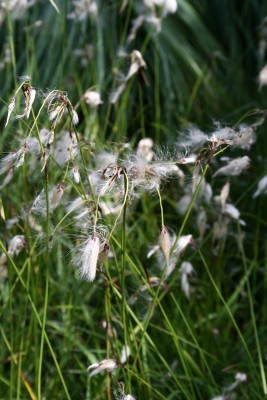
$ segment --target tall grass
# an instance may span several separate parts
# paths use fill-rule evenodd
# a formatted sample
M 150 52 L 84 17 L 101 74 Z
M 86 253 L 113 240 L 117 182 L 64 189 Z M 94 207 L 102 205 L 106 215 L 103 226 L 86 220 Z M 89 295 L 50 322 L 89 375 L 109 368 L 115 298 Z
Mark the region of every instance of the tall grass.
M 219 2 L 200 2 L 180 0 L 177 11 L 165 15 L 164 7 L 150 8 L 141 1 L 89 1 L 84 15 L 77 8 L 87 3 L 64 0 L 34 3 L 22 10 L 8 1 L 1 3 L 1 105 L 0 218 L 2 227 L 0 237 L 0 399 L 216 399 L 262 399 L 266 394 L 266 322 L 267 310 L 265 298 L 266 228 L 264 186 L 257 192 L 257 184 L 266 174 L 265 147 L 265 89 L 258 90 L 258 74 L 265 61 L 265 54 L 258 52 L 258 41 L 264 38 L 263 19 L 265 5 L 256 0 L 239 7 L 226 8 Z M 221 16 L 230 21 L 231 39 L 227 29 L 218 31 Z M 135 33 L 132 29 L 138 16 L 144 20 Z M 261 54 L 255 67 L 244 60 L 256 57 Z

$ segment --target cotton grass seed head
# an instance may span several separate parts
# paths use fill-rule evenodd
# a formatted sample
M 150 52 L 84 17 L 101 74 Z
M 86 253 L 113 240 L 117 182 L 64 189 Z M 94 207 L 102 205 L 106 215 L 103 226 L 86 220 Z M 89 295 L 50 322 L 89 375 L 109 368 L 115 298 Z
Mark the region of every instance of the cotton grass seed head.
M 77 113 L 75 109 L 73 108 L 71 108 L 71 113 L 72 123 L 73 125 L 77 125 L 79 122 L 79 118 Z
M 170 236 L 166 227 L 164 226 L 163 225 L 160 233 L 159 242 L 160 246 L 165 258 L 167 264 L 169 262 L 169 258 L 171 249 L 171 241 Z
M 16 115 L 15 119 L 27 118 L 28 119 L 29 118 L 31 109 L 36 96 L 36 89 L 33 88 L 29 83 L 30 78 L 28 77 L 23 77 L 24 82 L 21 87 L 25 97 L 25 103 L 24 110 L 23 114 L 19 115 Z
M 59 164 L 62 165 L 70 161 L 74 162 L 73 161 L 79 154 L 79 149 L 77 140 L 76 135 L 67 131 L 63 131 L 58 135 L 57 136 L 57 140 L 51 148 L 51 151 L 53 155 Z
M 162 17 L 164 17 L 169 13 L 175 13 L 177 10 L 178 5 L 177 4 L 177 0 L 144 0 L 144 4 L 148 7 L 154 10 L 155 6 L 160 7 L 162 10 Z
M 194 271 L 194 269 L 191 263 L 189 262 L 183 261 L 179 270 L 179 271 L 181 275 L 181 288 L 184 293 L 189 300 L 190 297 L 190 287 L 188 278 Z
M 14 96 L 11 101 L 9 105 L 8 106 L 8 113 L 5 125 L 5 128 L 8 124 L 9 120 L 12 113 L 15 108 L 16 103 L 16 99 L 15 96 Z
M 154 143 L 152 139 L 148 138 L 143 138 L 145 139 L 141 139 L 138 144 L 136 153 L 138 157 L 139 157 L 146 160 L 147 162 L 151 162 L 154 154 L 152 150 Z
M 232 160 L 228 162 L 227 166 L 222 167 L 213 174 L 213 178 L 220 175 L 231 176 L 238 176 L 245 170 L 249 168 L 251 161 L 249 157 L 248 156 L 244 156 Z
M 230 184 L 228 181 L 223 187 L 220 194 L 220 198 L 221 206 L 222 210 L 224 210 L 225 205 L 229 195 L 230 191 Z
M 8 248 L 8 255 L 9 253 L 10 257 L 17 256 L 20 252 L 22 249 L 26 248 L 27 244 L 27 241 L 25 236 L 23 235 L 16 235 L 9 241 Z M 0 257 L 0 265 L 4 265 L 7 261 L 7 257 L 5 253 L 2 253 Z
M 8 247 L 8 253 L 11 255 L 9 256 L 18 255 L 21 250 L 26 247 L 27 241 L 26 242 L 26 237 L 23 235 L 15 235 L 11 240 Z
M 110 248 L 110 247 L 107 241 L 103 241 L 105 242 L 101 243 L 99 250 L 98 261 L 99 266 L 101 267 L 107 258 L 109 254 Z
M 265 175 L 258 183 L 257 190 L 254 192 L 253 197 L 254 198 L 255 198 L 262 194 L 267 194 L 267 175 Z
M 75 183 L 78 184 L 80 181 L 80 176 L 78 167 L 74 166 L 76 167 L 73 167 L 72 173 L 73 177 Z
M 229 217 L 233 220 L 238 222 L 241 225 L 245 226 L 247 224 L 243 220 L 239 218 L 240 216 L 240 211 L 232 204 L 226 204 L 223 211 L 223 214 Z
M 184 252 L 188 245 L 193 243 L 193 238 L 192 234 L 187 234 L 189 235 L 184 235 L 179 238 L 176 246 L 174 252 L 174 254 L 180 255 Z
M 258 80 L 259 82 L 259 90 L 264 86 L 266 86 L 267 84 L 267 65 L 265 65 L 261 70 L 259 74 Z
M 86 280 L 90 282 L 94 281 L 96 275 L 96 271 L 98 259 L 100 248 L 100 241 L 99 236 L 94 232 L 82 245 L 73 259 L 73 263 L 78 269 L 78 273 L 80 278 Z
M 238 372 L 237 374 L 236 372 L 235 379 L 238 383 L 243 383 L 247 381 L 247 375 L 244 373 Z
M 61 200 L 62 197 L 64 192 L 64 184 L 65 183 L 61 182 L 54 188 L 51 194 L 50 203 L 51 201 L 51 208 L 54 210 L 58 205 Z
M 127 359 L 130 357 L 131 353 L 130 347 L 127 345 L 125 346 L 123 346 L 121 352 L 120 358 L 120 362 L 122 365 L 126 363 Z
M 111 372 L 118 367 L 117 362 L 113 359 L 105 359 L 101 361 L 100 362 L 91 364 L 87 369 L 89 371 L 93 370 L 92 371 L 90 374 L 90 377 L 92 377 L 99 373 L 103 371 L 110 372 Z
M 83 98 L 88 105 L 93 108 L 95 108 L 99 106 L 99 105 L 103 103 L 99 92 L 91 90 L 88 90 L 84 93 Z
M 0 175 L 1 175 L 13 168 L 18 168 L 22 166 L 25 160 L 25 154 L 28 148 L 26 144 L 24 144 L 17 152 L 11 153 L 9 154 L 0 161 Z
M 36 90 L 34 88 L 30 87 L 27 90 L 26 95 L 25 93 L 26 98 L 25 105 L 25 116 L 28 120 L 30 113 L 31 109 L 36 96 Z
M 67 92 L 57 90 L 53 90 L 46 95 L 45 100 L 46 107 L 47 109 L 48 117 L 54 127 L 56 125 L 61 121 L 62 116 L 69 111 L 71 116 L 72 124 L 75 125 L 79 122 L 79 119 L 77 113 L 68 98 Z

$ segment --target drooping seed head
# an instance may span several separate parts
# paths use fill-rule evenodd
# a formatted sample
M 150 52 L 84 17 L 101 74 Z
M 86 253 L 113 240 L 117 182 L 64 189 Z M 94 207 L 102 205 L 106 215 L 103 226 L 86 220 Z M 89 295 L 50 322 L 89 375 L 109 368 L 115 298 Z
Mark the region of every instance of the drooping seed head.
M 220 198 L 221 206 L 222 210 L 224 210 L 225 205 L 229 195 L 230 191 L 230 184 L 228 181 L 223 187 L 220 194 Z
M 79 274 L 81 278 L 85 279 L 91 283 L 95 278 L 96 274 L 97 263 L 99 254 L 100 246 L 100 241 L 98 236 L 94 232 L 86 241 L 81 251 L 80 257 L 78 261 Z
M 110 247 L 106 240 L 105 242 L 101 244 L 99 251 L 98 262 L 99 266 L 101 267 L 108 256 L 110 248 Z
M 64 191 L 64 183 L 62 182 L 58 184 L 54 189 L 51 196 L 51 208 L 54 209 L 56 208 L 60 201 L 63 195 Z
M 90 374 L 90 378 L 91 377 L 103 371 L 111 372 L 112 371 L 116 368 L 117 368 L 117 362 L 113 359 L 105 359 L 101 361 L 100 362 L 91 364 L 87 369 L 88 371 L 93 370 Z
M 8 112 L 7 119 L 5 124 L 5 128 L 6 127 L 9 121 L 11 115 L 14 109 L 16 104 L 16 100 L 15 96 L 14 96 L 11 101 L 8 107 Z
M 163 225 L 160 233 L 159 242 L 162 251 L 164 255 L 165 259 L 168 264 L 169 260 L 169 259 L 171 247 L 171 243 L 170 236 L 166 227 L 164 226 Z
M 79 169 L 75 166 L 72 171 L 74 182 L 78 184 L 80 182 L 80 178 Z

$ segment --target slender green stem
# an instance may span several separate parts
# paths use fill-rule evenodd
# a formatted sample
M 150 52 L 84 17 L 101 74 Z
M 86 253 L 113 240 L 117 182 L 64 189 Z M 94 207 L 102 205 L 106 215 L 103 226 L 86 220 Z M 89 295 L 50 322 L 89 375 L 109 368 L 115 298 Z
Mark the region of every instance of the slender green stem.
M 5 253 L 15 272 L 18 277 L 21 284 L 28 298 L 31 307 L 39 325 L 42 330 L 43 325 L 41 319 L 39 315 L 36 307 L 30 294 L 27 289 L 27 286 L 22 277 L 16 265 L 13 260 L 8 253 L 7 249 L 6 249 L 1 240 L 0 241 L 0 246 L 1 250 Z M 71 400 L 66 384 L 61 371 L 60 367 L 58 363 L 57 358 L 49 339 L 46 332 L 44 330 L 44 337 L 52 357 L 54 362 L 61 381 L 63 387 L 65 392 L 66 398 L 69 400 Z
M 121 281 L 122 303 L 122 319 L 124 330 L 123 328 L 124 341 L 125 351 L 130 343 L 129 339 L 128 326 L 129 326 L 127 312 L 127 306 L 126 291 L 125 282 L 126 260 L 126 214 L 127 208 L 128 186 L 128 178 L 126 173 L 124 173 L 124 180 L 125 200 L 123 203 L 123 218 L 121 238 L 122 265 L 121 268 Z M 128 358 L 126 354 L 126 364 L 128 364 Z M 128 383 L 126 381 L 126 386 Z
M 266 397 L 267 394 L 267 389 L 265 369 L 263 359 L 261 347 L 258 332 L 256 318 L 254 310 L 253 299 L 253 295 L 251 291 L 250 283 L 249 278 L 246 281 L 247 290 L 248 294 L 248 298 L 251 316 L 253 327 L 256 345 L 258 355 L 258 359 L 261 377 L 262 385 L 263 392 Z M 242 234 L 241 229 L 239 224 L 238 227 L 239 247 L 240 249 L 246 276 L 248 273 L 248 267 L 242 240 Z
M 158 194 L 160 207 L 161 215 L 161 225 L 162 227 L 165 226 L 164 221 L 164 214 L 162 202 L 162 198 L 160 192 L 160 191 L 157 187 L 157 192 Z
M 159 52 L 158 41 L 155 41 L 154 46 L 154 74 L 155 78 L 154 87 L 155 109 L 155 133 L 156 143 L 159 143 L 160 135 L 160 86 L 159 65 Z
M 45 258 L 46 262 L 45 269 L 45 293 L 43 311 L 43 316 L 41 336 L 40 351 L 39 359 L 38 380 L 38 399 L 41 400 L 42 397 L 41 392 L 42 386 L 41 388 L 42 382 L 42 372 L 43 356 L 45 336 L 45 330 L 47 313 L 48 301 L 49 279 L 49 240 L 50 234 L 49 229 L 50 231 L 49 220 L 49 198 L 48 175 L 48 167 L 46 164 L 45 169 L 45 182 L 46 204 L 46 254 Z
M 112 228 L 109 234 L 109 240 L 111 239 L 114 231 L 117 225 L 119 219 L 122 213 L 122 212 L 125 208 L 128 196 L 129 190 L 129 183 L 126 171 L 123 170 L 124 177 L 125 181 L 125 190 L 123 202 L 119 212 L 116 218 Z
M 5 0 L 5 6 L 7 10 L 7 21 L 9 34 L 9 38 L 11 53 L 12 65 L 13 71 L 14 85 L 16 85 L 17 79 L 17 65 L 15 53 L 14 39 L 13 32 L 11 17 L 11 13 L 8 0 Z
M 247 344 L 233 315 L 233 314 L 224 298 L 221 293 L 212 275 L 204 257 L 200 249 L 198 249 L 198 252 L 211 282 L 217 294 L 224 305 L 225 308 L 236 330 L 245 350 L 249 360 L 250 364 L 254 368 L 255 368 L 253 359 L 252 358 L 251 354 L 249 351 Z

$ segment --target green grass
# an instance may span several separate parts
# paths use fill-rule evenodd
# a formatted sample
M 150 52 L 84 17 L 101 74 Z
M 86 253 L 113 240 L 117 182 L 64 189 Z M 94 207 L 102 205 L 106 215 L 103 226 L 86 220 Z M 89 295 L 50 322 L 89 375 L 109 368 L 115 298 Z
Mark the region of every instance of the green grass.
M 0 399 L 170 399 L 206 400 L 222 395 L 227 399 L 262 399 L 267 395 L 266 376 L 266 228 L 265 195 L 252 199 L 258 182 L 266 173 L 265 102 L 267 89 L 258 90 L 257 76 L 265 61 L 258 53 L 258 41 L 265 33 L 259 28 L 267 7 L 260 0 L 227 7 L 220 2 L 202 2 L 179 0 L 178 11 L 163 18 L 159 34 L 148 21 L 139 28 L 133 41 L 127 41 L 134 19 L 145 13 L 143 2 L 129 0 L 122 11 L 120 1 L 98 1 L 98 14 L 80 20 L 67 17 L 73 9 L 72 1 L 36 2 L 16 19 L 5 1 L 0 9 L 5 13 L 1 27 L 0 63 L 9 48 L 11 57 L 2 66 L 0 161 L 11 152 L 18 152 L 26 142 L 24 163 L 16 169 L 19 157 L 11 164 L 0 162 L 0 187 L 10 173 L 13 179 L 0 190 Z M 255 143 L 241 147 L 227 141 L 203 140 L 200 145 L 188 145 L 195 124 L 210 138 L 213 131 L 219 139 L 224 134 L 221 127 L 234 127 L 233 140 L 239 142 L 238 132 L 241 122 L 256 131 Z M 97 236 L 101 245 L 108 244 L 111 251 L 102 266 L 98 264 L 93 282 L 78 277 L 77 265 L 82 269 L 92 262 L 92 255 L 82 259 L 87 241 L 95 242 Z M 146 64 L 125 83 L 125 87 L 116 104 L 109 103 L 110 93 L 119 86 L 129 70 L 133 50 L 140 51 Z M 250 166 L 237 176 L 213 174 L 232 160 L 244 156 L 250 157 Z M 227 181 L 231 184 L 227 202 L 240 210 L 240 217 L 227 217 L 218 197 Z M 110 358 L 117 362 L 117 368 L 91 376 L 87 366 Z M 183 276 L 180 267 L 184 261 L 192 263 L 195 272 L 188 277 L 190 285 L 190 299 L 182 288 Z M 24 112 L 25 94 L 37 91 L 29 118 L 13 120 L 13 116 Z M 100 92 L 103 103 L 94 109 L 87 104 L 82 96 L 89 89 Z M 150 258 L 146 257 L 153 245 L 162 245 L 159 238 L 163 225 L 167 230 L 166 239 L 170 264 L 160 246 Z M 52 112 L 56 106 L 67 109 L 61 120 L 49 120 L 47 106 Z M 26 241 L 18 253 L 12 252 L 11 239 L 22 235 Z M 42 140 L 43 128 L 54 131 L 54 142 L 49 145 Z M 16 107 L 5 129 L 8 106 L 16 92 Z M 153 138 L 153 159 L 149 158 L 151 150 L 140 146 L 140 139 Z M 190 242 L 178 256 L 177 246 L 185 235 L 193 235 Z M 122 365 L 120 359 L 123 346 L 129 346 L 131 354 Z M 32 210 L 33 202 L 42 191 L 42 199 L 36 215 Z M 78 111 L 79 125 L 72 124 L 73 107 Z M 83 204 L 70 211 L 69 204 L 77 198 Z M 72 167 L 79 167 L 80 182 L 73 178 Z M 246 374 L 246 382 L 236 381 L 236 373 Z M 62 199 L 57 188 L 62 182 L 65 186 Z M 182 160 L 194 154 L 197 158 L 191 163 Z M 18 77 L 30 74 L 30 80 L 25 82 Z M 107 206 L 117 209 L 112 213 L 104 212 Z M 202 214 L 206 219 L 201 229 L 199 219 Z

